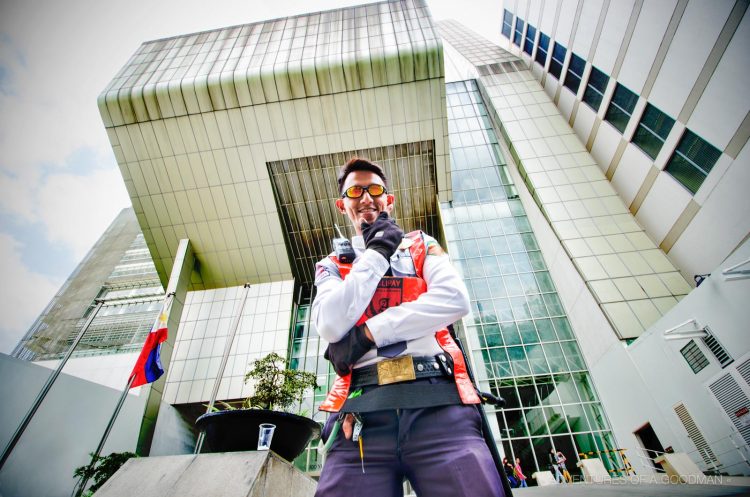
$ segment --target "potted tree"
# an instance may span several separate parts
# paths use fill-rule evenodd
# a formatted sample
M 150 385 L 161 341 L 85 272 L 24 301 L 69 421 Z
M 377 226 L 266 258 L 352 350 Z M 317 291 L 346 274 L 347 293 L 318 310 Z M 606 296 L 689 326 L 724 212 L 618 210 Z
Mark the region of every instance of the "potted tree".
M 272 353 L 253 362 L 253 367 L 245 376 L 245 382 L 253 380 L 255 384 L 253 394 L 245 399 L 241 408 L 236 408 L 225 403 L 220 403 L 225 409 L 201 415 L 196 422 L 197 427 L 206 433 L 202 452 L 226 452 L 256 450 L 260 423 L 270 423 L 276 425 L 270 449 L 290 462 L 301 453 L 312 438 L 320 435 L 320 427 L 318 423 L 309 418 L 288 412 L 288 409 L 301 399 L 306 391 L 317 387 L 316 375 L 309 372 L 287 369 L 285 359 L 276 353 Z

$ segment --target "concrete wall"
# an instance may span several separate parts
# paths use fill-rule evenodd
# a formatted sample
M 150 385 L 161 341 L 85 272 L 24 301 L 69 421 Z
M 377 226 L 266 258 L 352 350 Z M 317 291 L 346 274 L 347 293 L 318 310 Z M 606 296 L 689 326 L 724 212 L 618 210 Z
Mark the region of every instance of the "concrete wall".
M 726 280 L 721 270 L 750 258 L 750 241 L 746 241 L 732 256 L 712 271 L 712 275 L 626 349 L 618 344 L 613 346 L 591 368 L 619 442 L 625 446 L 635 448 L 640 446 L 632 433 L 647 422 L 651 424 L 664 447 L 671 446 L 678 452 L 687 452 L 703 470 L 712 466 L 703 460 L 674 409 L 679 403 L 684 405 L 724 471 L 730 474 L 750 474 L 750 467 L 742 458 L 742 454 L 750 459 L 747 443 L 732 422 L 733 413 L 741 407 L 749 407 L 747 397 L 750 392 L 750 383 L 737 372 L 737 368 L 750 359 L 750 336 L 747 332 L 747 324 L 750 319 L 750 279 Z M 664 340 L 663 332 L 694 318 L 700 326 L 707 326 L 735 361 L 723 368 L 700 339 L 694 340 L 710 363 L 696 375 L 680 352 L 690 339 Z M 738 405 L 730 409 L 732 417 L 724 411 L 708 386 L 728 374 L 734 377 L 742 392 L 738 396 Z
M 315 493 L 316 482 L 286 461 L 268 451 L 257 451 L 214 454 L 187 455 L 130 460 L 97 492 L 97 496 L 106 497 L 138 496 L 147 497 L 187 497 L 220 495 L 228 497 L 309 497 Z
M 172 405 L 162 402 L 160 406 L 159 413 L 155 428 L 149 457 L 157 456 L 187 454 L 191 454 L 195 448 L 196 442 L 196 435 L 194 431 L 194 427 L 195 419 L 187 419 Z
M 131 353 L 84 357 L 71 357 L 65 367 L 65 374 L 86 380 L 118 390 L 123 388 L 139 356 L 140 351 Z M 51 360 L 47 361 L 34 361 L 37 365 L 54 370 L 59 365 L 59 360 Z M 145 387 L 136 387 L 135 392 Z
M 0 473 L 0 495 L 7 497 L 43 496 L 48 497 L 69 497 L 76 482 L 73 477 L 74 469 L 90 462 L 89 453 L 95 450 L 120 396 L 120 391 L 63 374 L 58 378 Z M 0 420 L 0 446 L 5 447 L 51 372 L 46 368 L 0 354 Z M 102 454 L 107 455 L 113 452 L 135 451 L 146 395 L 129 395 L 123 407 Z

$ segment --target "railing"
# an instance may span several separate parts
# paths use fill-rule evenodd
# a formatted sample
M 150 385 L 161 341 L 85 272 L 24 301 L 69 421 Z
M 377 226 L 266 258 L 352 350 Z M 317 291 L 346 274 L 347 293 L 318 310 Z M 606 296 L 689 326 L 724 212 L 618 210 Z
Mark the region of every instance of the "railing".
M 640 447 L 635 449 L 637 451 L 636 455 L 639 459 L 648 461 L 649 465 L 654 467 L 655 471 L 658 473 L 665 473 L 665 470 L 654 461 L 657 458 L 652 456 L 652 454 L 662 455 L 667 453 L 651 449 L 647 449 Z
M 710 472 L 717 475 L 728 472 L 729 468 L 734 468 L 738 466 L 746 466 L 750 467 L 750 461 L 748 457 L 750 454 L 750 447 L 743 441 L 738 445 L 735 439 L 735 434 L 731 434 L 706 444 L 713 450 L 697 448 L 686 453 L 694 460 L 693 454 L 698 454 L 703 465 L 698 464 L 701 470 L 705 472 Z M 721 463 L 721 456 L 735 453 L 739 455 L 740 461 L 727 465 Z M 716 453 L 713 451 L 720 446 L 718 445 L 728 440 L 732 445 L 722 452 Z M 711 461 L 710 467 L 706 461 Z
M 727 474 L 731 468 L 735 468 L 738 466 L 748 466 L 750 469 L 750 447 L 744 441 L 738 445 L 733 434 L 726 436 L 708 443 L 706 448 L 697 448 L 686 453 L 697 465 L 702 472 L 715 475 Z M 652 454 L 660 455 L 667 454 L 664 452 L 640 447 L 636 449 L 638 458 L 644 460 L 648 460 L 650 464 L 655 460 Z M 722 456 L 735 453 L 739 455 L 740 460 L 731 464 L 726 465 L 721 462 Z M 722 452 L 716 453 L 715 450 L 726 441 L 731 442 L 731 446 Z M 654 465 L 657 472 L 662 473 L 665 471 L 656 465 Z

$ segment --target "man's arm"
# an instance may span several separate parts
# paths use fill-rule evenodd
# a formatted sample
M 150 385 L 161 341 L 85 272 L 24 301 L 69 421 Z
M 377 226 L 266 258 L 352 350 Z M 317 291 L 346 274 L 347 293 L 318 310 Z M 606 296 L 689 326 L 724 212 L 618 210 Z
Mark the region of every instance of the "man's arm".
M 317 293 L 311 309 L 311 317 L 319 335 L 330 344 L 340 341 L 343 337 L 356 323 L 363 314 L 371 300 L 379 282 L 389 267 L 389 263 L 379 254 L 373 250 L 366 250 L 353 264 L 351 270 L 346 279 L 342 279 L 334 265 L 320 263 L 316 264 L 316 273 L 315 284 L 317 288 Z
M 434 240 L 428 238 L 431 245 L 438 248 L 428 252 L 424 263 L 423 274 L 428 290 L 415 300 L 388 309 L 365 322 L 377 346 L 381 347 L 401 341 L 414 339 L 431 334 L 458 320 L 470 311 L 470 303 L 466 287 L 447 256 L 439 248 Z

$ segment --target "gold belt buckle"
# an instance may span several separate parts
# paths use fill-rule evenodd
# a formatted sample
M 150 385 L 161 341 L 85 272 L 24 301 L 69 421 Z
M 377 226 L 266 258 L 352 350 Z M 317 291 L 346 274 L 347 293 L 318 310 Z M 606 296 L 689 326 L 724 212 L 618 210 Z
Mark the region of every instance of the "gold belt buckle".
M 412 356 L 408 355 L 398 357 L 384 360 L 377 363 L 378 385 L 384 385 L 417 379 L 416 378 Z

